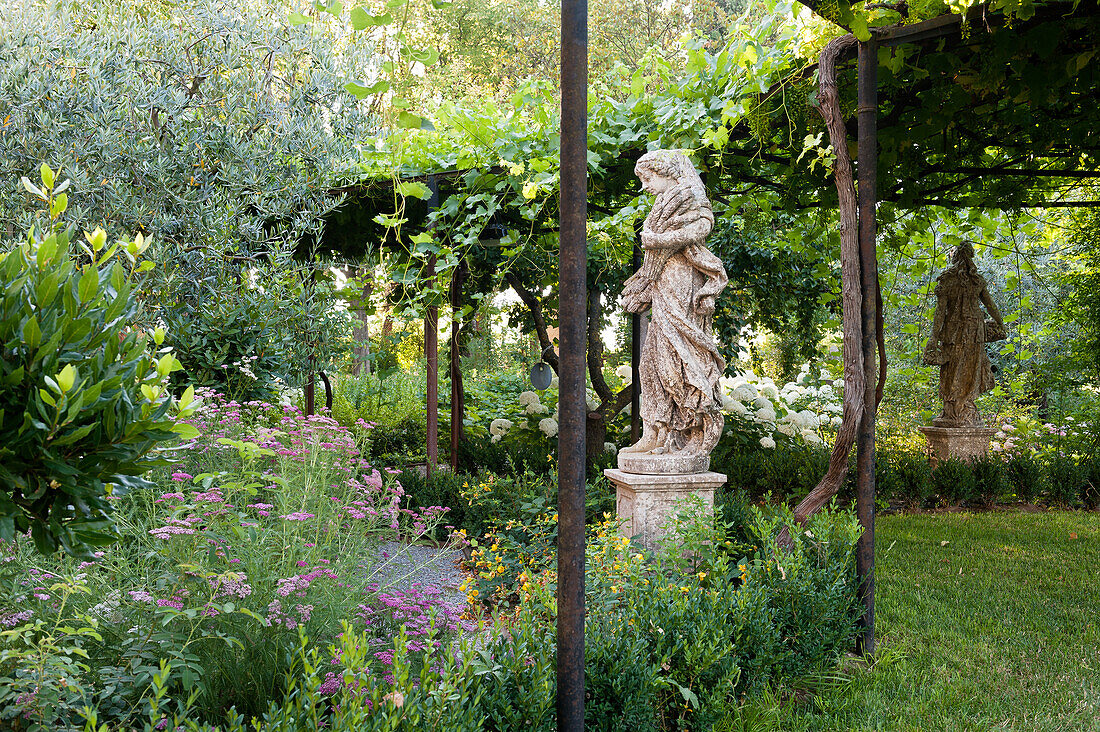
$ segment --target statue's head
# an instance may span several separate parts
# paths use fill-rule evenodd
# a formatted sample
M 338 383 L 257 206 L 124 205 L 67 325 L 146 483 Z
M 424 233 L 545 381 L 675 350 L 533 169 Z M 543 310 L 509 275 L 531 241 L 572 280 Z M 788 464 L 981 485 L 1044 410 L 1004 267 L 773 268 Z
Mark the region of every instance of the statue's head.
M 952 262 L 963 262 L 974 259 L 974 244 L 971 244 L 968 240 L 963 242 L 959 242 L 952 251 Z
M 701 187 L 702 183 L 692 163 L 682 152 L 674 150 L 654 150 L 643 155 L 636 163 L 635 172 L 647 192 L 655 195 L 674 185 L 682 183 L 697 183 Z
M 974 255 L 974 250 L 972 244 L 967 241 L 963 241 L 955 246 L 952 252 L 951 258 L 953 263 L 957 263 L 972 262 Z

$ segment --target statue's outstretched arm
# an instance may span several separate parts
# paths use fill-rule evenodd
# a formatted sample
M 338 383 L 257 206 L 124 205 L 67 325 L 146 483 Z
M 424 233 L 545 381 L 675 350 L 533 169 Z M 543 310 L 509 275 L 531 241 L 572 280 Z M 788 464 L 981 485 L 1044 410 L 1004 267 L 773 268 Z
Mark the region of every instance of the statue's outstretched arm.
M 999 324 L 1003 325 L 1002 316 L 997 306 L 990 295 L 987 288 L 983 286 L 983 288 L 980 294 L 980 299 L 993 321 Z

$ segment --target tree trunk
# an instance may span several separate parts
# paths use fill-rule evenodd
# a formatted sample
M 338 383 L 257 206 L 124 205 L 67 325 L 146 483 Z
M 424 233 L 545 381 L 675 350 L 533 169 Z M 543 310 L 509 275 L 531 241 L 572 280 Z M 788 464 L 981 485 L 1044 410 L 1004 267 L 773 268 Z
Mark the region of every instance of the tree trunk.
M 848 457 L 860 426 L 865 392 L 864 360 L 861 348 L 862 340 L 860 273 L 857 200 L 844 120 L 841 112 L 836 77 L 836 63 L 840 54 L 856 44 L 855 37 L 848 35 L 832 41 L 821 51 L 819 62 L 819 76 L 818 109 L 825 121 L 836 160 L 834 174 L 838 195 L 841 244 L 841 278 L 844 378 L 843 418 L 826 474 L 819 483 L 795 508 L 796 519 L 803 523 L 837 494 L 847 475 Z

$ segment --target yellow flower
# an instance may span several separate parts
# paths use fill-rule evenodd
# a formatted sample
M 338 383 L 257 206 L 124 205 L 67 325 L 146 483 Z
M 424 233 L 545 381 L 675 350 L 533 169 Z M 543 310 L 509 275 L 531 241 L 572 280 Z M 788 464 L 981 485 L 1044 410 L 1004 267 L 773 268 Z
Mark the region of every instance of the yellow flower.
M 525 199 L 532 200 L 537 196 L 538 190 L 538 184 L 528 180 L 522 187 L 522 194 Z
M 698 579 L 701 581 L 707 576 L 707 573 L 702 571 L 697 574 Z

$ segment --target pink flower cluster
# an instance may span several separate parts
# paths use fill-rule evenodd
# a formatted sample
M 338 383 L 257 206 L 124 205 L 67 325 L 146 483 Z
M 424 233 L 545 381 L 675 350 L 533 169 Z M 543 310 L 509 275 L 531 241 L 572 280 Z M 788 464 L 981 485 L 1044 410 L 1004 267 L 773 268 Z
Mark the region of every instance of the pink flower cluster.
M 293 593 L 297 596 L 303 597 L 313 581 L 324 576 L 333 580 L 338 579 L 338 575 L 325 567 L 314 567 L 311 572 L 277 580 L 276 594 L 282 597 L 287 597 Z
M 268 606 L 266 619 L 268 624 L 273 626 L 281 625 L 289 630 L 293 630 L 301 624 L 307 623 L 310 619 L 314 606 L 310 605 L 296 604 L 294 608 L 296 616 L 292 616 L 289 612 L 283 610 L 280 600 L 275 599 Z

